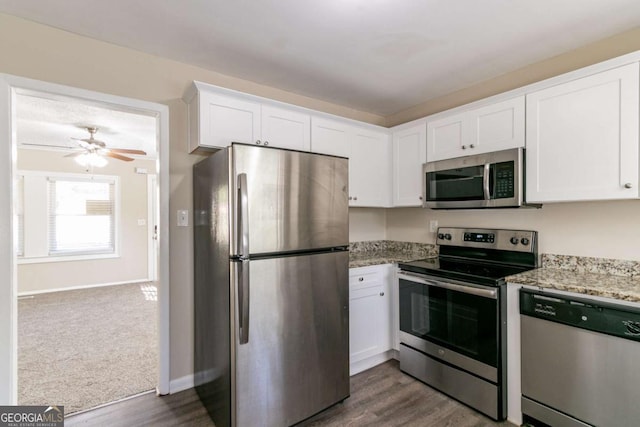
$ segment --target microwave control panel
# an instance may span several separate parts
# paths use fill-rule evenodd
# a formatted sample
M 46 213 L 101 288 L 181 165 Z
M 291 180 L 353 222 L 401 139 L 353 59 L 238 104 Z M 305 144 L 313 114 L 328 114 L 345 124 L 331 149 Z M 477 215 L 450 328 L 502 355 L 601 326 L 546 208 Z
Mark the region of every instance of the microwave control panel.
M 510 198 L 514 197 L 514 162 L 503 162 L 501 163 L 496 163 L 494 167 L 495 182 L 494 191 L 494 198 L 498 199 L 503 198 Z

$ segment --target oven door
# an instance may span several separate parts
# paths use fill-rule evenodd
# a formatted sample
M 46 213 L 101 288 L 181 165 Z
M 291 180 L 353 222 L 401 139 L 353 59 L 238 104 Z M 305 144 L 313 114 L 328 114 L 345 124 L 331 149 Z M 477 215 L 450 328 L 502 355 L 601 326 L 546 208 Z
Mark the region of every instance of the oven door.
M 406 272 L 399 272 L 399 282 L 400 341 L 404 344 L 477 375 L 494 382 L 498 382 L 498 374 L 500 325 L 499 288 L 487 287 Z

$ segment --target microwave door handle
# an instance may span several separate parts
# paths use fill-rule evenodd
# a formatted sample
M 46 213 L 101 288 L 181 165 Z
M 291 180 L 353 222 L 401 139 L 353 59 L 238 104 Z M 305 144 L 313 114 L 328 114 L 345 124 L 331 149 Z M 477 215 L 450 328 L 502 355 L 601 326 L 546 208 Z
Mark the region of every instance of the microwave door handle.
M 490 179 L 489 180 L 490 174 L 490 166 L 489 162 L 484 164 L 483 179 L 483 186 L 484 200 L 490 200 L 491 197 L 489 185 Z

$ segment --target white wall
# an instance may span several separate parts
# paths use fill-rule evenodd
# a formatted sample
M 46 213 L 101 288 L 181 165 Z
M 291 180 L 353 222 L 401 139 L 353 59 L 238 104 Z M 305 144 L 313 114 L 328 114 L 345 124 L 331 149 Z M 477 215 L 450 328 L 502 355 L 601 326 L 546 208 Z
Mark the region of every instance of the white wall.
M 146 225 L 138 226 L 138 219 L 147 219 L 147 175 L 134 173 L 134 168 L 141 167 L 151 171 L 155 170 L 155 161 L 137 159 L 131 162 L 122 162 L 111 158 L 108 165 L 93 172 L 97 174 L 120 176 L 120 256 L 115 258 L 75 261 L 27 263 L 18 265 L 18 290 L 20 294 L 109 283 L 145 280 L 148 276 L 147 257 L 148 234 Z M 83 169 L 70 158 L 64 158 L 65 152 L 60 152 L 26 149 L 19 149 L 17 160 L 18 170 L 72 173 L 84 173 Z M 31 195 L 25 190 L 25 203 Z
M 437 220 L 440 226 L 482 227 L 535 230 L 539 232 L 539 253 L 546 253 L 634 260 L 640 260 L 640 201 L 625 201 L 566 203 L 546 204 L 540 209 L 534 209 L 444 210 L 435 210 L 416 208 L 391 209 L 387 211 L 387 239 L 392 240 L 402 240 L 426 243 L 435 243 L 435 234 L 429 232 L 429 220 Z

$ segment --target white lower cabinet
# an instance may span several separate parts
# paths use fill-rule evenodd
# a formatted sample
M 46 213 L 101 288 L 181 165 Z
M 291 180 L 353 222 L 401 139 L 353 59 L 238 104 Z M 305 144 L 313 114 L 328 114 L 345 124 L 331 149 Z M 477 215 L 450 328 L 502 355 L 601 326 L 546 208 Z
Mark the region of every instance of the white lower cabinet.
M 392 285 L 393 279 L 394 266 L 390 264 L 371 266 L 350 269 L 349 282 L 350 320 L 350 374 L 354 375 L 392 358 L 395 336 L 392 332 L 394 323 L 393 318 L 396 311 L 392 305 L 394 289 Z

